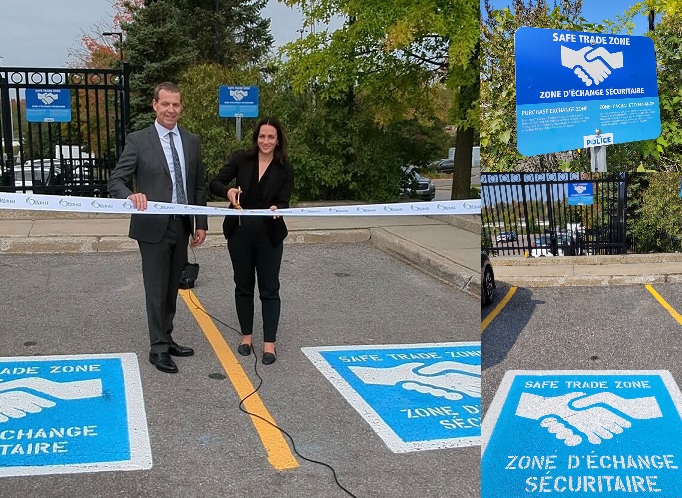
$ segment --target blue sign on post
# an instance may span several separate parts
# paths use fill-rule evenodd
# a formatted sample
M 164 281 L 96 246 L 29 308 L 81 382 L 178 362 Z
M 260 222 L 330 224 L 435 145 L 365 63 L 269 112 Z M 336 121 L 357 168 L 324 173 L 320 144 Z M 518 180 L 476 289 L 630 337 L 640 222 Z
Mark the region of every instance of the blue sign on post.
M 655 55 L 653 41 L 648 37 L 579 32 L 539 28 L 522 27 L 515 33 L 518 150 L 526 156 L 597 146 L 652 139 L 660 135 L 661 129 Z
M 480 441 L 481 352 L 480 342 L 355 346 L 310 347 L 301 349 L 316 366 L 373 428 L 391 450 L 399 453 L 412 451 L 478 445 Z
M 589 182 L 573 182 L 568 184 L 568 205 L 592 205 L 594 201 L 593 188 L 593 183 Z
M 509 498 L 525 497 L 535 494 L 563 494 L 577 497 L 600 496 L 622 496 L 633 493 L 656 493 L 660 496 L 682 496 L 682 481 L 679 476 L 682 459 L 682 438 L 671 436 L 682 432 L 682 394 L 668 371 L 509 371 L 505 375 L 485 417 L 482 432 L 482 498 L 504 497 Z
M 25 97 L 26 105 L 26 118 L 28 122 L 71 122 L 71 105 L 70 90 L 66 89 L 26 89 Z
M 257 86 L 228 86 L 224 85 L 219 87 L 219 117 L 225 117 L 229 118 L 236 117 L 258 117 L 259 113 L 258 104 L 259 106 L 259 91 Z
M 139 470 L 152 468 L 152 461 L 137 358 L 133 353 L 116 354 L 0 358 L 0 476 L 70 473 L 112 470 Z

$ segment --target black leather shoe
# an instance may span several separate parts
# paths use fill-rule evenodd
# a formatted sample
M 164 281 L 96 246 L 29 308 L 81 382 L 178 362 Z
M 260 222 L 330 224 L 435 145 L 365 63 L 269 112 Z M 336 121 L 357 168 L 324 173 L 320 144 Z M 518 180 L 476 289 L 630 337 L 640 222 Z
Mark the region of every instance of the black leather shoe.
M 276 360 L 276 355 L 272 353 L 264 352 L 262 358 L 262 362 L 264 365 L 268 365 L 273 364 Z
M 190 356 L 194 355 L 194 350 L 191 348 L 182 346 L 174 342 L 173 341 L 168 351 L 170 355 L 183 357 L 186 356 Z
M 240 344 L 237 350 L 240 355 L 245 356 L 249 356 L 251 353 L 251 345 L 249 344 Z
M 150 352 L 149 357 L 149 361 L 159 370 L 163 372 L 170 373 L 177 373 L 178 369 L 176 365 L 168 353 L 165 352 L 161 353 L 156 353 Z

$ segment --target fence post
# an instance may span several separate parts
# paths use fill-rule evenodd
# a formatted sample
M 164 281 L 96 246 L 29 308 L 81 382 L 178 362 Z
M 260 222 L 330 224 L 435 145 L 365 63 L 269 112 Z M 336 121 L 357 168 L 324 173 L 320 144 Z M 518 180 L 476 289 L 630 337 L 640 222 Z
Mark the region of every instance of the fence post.
M 525 184 L 525 178 L 523 173 L 521 173 L 521 183 L 520 181 L 522 196 L 522 200 L 523 204 L 524 214 L 526 229 L 526 236 L 528 248 L 528 256 L 532 253 L 531 239 L 531 235 L 530 230 L 531 229 L 530 218 L 528 214 L 528 204 L 526 195 Z
M 2 136 L 0 138 L 4 143 L 4 147 L 0 147 L 0 152 L 2 156 L 0 160 L 0 185 L 6 183 L 6 186 L 14 186 L 14 164 L 13 131 L 12 127 L 11 106 L 9 96 L 9 90 L 5 74 L 0 74 L 0 127 L 2 130 Z

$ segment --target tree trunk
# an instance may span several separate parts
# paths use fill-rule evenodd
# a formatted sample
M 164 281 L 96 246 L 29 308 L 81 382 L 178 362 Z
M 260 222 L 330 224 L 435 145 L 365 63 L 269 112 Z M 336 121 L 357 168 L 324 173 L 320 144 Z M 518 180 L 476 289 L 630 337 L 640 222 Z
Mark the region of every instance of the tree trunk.
M 458 129 L 456 139 L 456 144 L 453 173 L 453 180 L 451 198 L 453 200 L 470 199 L 470 194 L 472 159 L 472 153 L 474 137 L 474 128 L 462 129 Z

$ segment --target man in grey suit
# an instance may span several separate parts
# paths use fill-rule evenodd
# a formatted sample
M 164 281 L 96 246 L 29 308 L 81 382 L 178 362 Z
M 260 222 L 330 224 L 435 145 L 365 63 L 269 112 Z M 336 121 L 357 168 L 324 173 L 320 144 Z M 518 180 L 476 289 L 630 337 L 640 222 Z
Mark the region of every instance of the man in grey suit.
M 205 188 L 205 171 L 200 155 L 200 138 L 176 125 L 182 111 L 181 92 L 174 83 L 164 82 L 155 87 L 152 105 L 157 117 L 153 125 L 128 135 L 125 148 L 109 179 L 108 190 L 113 197 L 130 199 L 138 211 L 146 211 L 148 200 L 183 204 L 206 205 Z M 192 234 L 191 246 L 199 246 L 205 241 L 207 226 L 207 216 L 152 215 L 136 214 L 131 216 L 129 236 L 138 241 L 141 257 L 151 349 L 149 357 L 150 362 L 163 372 L 174 373 L 179 371 L 171 356 L 190 356 L 194 354 L 193 348 L 180 346 L 171 338 L 181 272 L 187 259 L 187 247 L 190 234 Z M 126 185 L 135 176 L 136 192 L 132 192 Z

